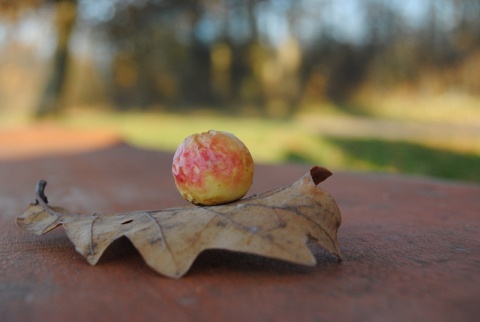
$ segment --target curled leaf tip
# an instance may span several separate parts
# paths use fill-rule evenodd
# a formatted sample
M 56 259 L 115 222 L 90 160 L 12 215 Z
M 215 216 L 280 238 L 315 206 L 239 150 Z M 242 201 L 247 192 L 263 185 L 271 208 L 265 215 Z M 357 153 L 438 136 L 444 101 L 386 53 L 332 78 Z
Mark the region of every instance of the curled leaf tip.
M 36 185 L 36 201 L 38 202 L 42 202 L 46 204 L 48 203 L 48 200 L 45 194 L 45 188 L 47 184 L 48 183 L 44 180 L 42 179 L 38 181 Z
M 318 166 L 314 166 L 310 171 L 310 173 L 312 177 L 313 182 L 317 185 L 325 180 L 332 175 L 332 172 L 327 169 L 323 167 Z

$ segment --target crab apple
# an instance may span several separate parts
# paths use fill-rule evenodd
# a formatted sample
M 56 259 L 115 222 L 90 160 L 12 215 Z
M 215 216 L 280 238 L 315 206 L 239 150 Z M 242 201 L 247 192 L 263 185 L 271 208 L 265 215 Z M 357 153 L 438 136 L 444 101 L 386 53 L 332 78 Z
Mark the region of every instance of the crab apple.
M 177 189 L 184 198 L 193 204 L 209 206 L 231 202 L 242 198 L 248 191 L 253 181 L 254 165 L 252 157 L 244 143 L 231 133 L 211 130 L 198 134 L 194 134 L 188 137 L 180 144 L 173 158 L 172 171 Z

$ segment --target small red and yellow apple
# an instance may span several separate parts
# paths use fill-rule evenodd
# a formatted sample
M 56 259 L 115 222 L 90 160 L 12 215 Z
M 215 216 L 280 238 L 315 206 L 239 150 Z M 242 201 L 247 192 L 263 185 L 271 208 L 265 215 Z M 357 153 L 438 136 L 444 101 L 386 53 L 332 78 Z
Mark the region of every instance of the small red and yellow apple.
M 240 199 L 247 193 L 253 181 L 254 167 L 252 156 L 244 143 L 231 133 L 211 130 L 198 134 L 194 134 L 188 137 L 180 144 L 173 158 L 172 171 L 177 189 L 184 198 L 193 204 L 209 206 L 227 203 Z

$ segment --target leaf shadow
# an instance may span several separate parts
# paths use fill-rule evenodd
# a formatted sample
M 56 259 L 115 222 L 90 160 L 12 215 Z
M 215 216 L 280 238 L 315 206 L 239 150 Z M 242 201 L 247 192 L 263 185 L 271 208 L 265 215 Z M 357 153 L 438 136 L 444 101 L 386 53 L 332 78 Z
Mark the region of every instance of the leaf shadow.
M 111 243 L 107 248 L 100 258 L 98 263 L 95 265 L 109 265 L 114 263 L 133 262 L 138 262 L 145 266 L 145 264 L 140 254 L 131 241 L 126 237 L 122 236 Z
M 253 254 L 220 249 L 209 249 L 202 252 L 195 260 L 192 266 L 185 276 L 192 276 L 227 273 L 232 272 L 252 274 L 267 275 L 275 274 L 280 276 L 291 275 L 303 275 L 311 273 L 320 267 L 338 264 L 339 260 L 334 256 L 315 244 L 308 244 L 309 247 L 316 259 L 317 264 L 311 267 L 297 264 L 281 260 Z M 156 273 L 146 265 L 138 251 L 127 237 L 123 236 L 114 241 L 105 251 L 96 265 L 120 265 L 138 268 L 142 267 L 162 277 L 163 275 Z
M 317 246 L 309 246 L 318 263 L 313 266 L 306 266 L 282 260 L 254 254 L 238 252 L 220 249 L 213 249 L 202 252 L 197 258 L 188 274 L 192 275 L 208 273 L 220 273 L 233 272 L 263 275 L 270 275 L 274 274 L 278 276 L 295 275 L 302 275 L 309 274 L 316 270 L 321 266 L 329 266 L 340 262 L 335 256 L 325 251 L 321 248 Z

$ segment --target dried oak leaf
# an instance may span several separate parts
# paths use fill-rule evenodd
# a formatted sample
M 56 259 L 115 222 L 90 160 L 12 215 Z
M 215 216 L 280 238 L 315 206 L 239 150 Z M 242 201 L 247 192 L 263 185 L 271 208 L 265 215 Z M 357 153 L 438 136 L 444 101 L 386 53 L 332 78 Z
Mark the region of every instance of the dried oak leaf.
M 62 208 L 50 206 L 44 193 L 46 182 L 41 180 L 37 185 L 36 200 L 16 221 L 18 225 L 38 235 L 43 234 L 60 225 L 64 226 L 68 236 L 75 246 L 77 251 L 84 256 L 90 264 L 95 265 L 105 250 L 113 241 L 122 236 L 126 236 L 138 250 L 148 265 L 156 271 L 169 277 L 178 278 L 184 275 L 201 252 L 207 249 L 223 249 L 260 255 L 305 265 L 314 265 L 316 260 L 307 244 L 312 241 L 341 259 L 337 239 L 337 231 L 341 222 L 341 213 L 331 194 L 315 186 L 331 175 L 330 171 L 321 167 L 313 167 L 307 174 L 290 186 L 250 197 L 233 203 L 218 206 L 173 208 L 160 211 L 139 211 L 124 213 L 83 215 L 70 213 Z

